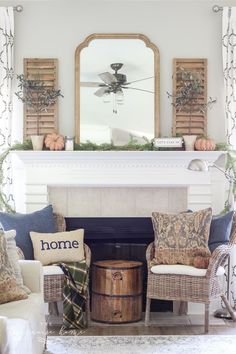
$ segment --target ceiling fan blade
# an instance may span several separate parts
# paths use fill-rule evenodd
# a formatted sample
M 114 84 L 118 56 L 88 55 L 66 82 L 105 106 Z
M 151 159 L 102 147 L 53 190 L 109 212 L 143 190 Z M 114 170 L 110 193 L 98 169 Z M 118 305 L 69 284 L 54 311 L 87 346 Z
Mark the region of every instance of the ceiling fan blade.
M 97 82 L 80 82 L 80 87 L 102 87 L 107 86 L 103 83 Z
M 93 94 L 99 97 L 101 97 L 107 92 L 107 88 L 103 87 L 99 89 Z
M 148 77 L 146 78 L 133 81 L 125 83 L 122 85 L 127 85 L 138 82 L 146 80 L 153 78 L 155 77 L 153 75 L 152 77 Z
M 126 89 L 130 89 L 146 92 L 155 94 L 153 93 L 155 92 L 148 90 L 138 88 L 128 87 L 121 86 L 122 88 Z
M 103 72 L 105 73 L 101 73 L 98 75 L 106 84 L 110 85 L 114 83 L 117 83 L 117 81 L 116 77 L 112 74 L 108 72 Z

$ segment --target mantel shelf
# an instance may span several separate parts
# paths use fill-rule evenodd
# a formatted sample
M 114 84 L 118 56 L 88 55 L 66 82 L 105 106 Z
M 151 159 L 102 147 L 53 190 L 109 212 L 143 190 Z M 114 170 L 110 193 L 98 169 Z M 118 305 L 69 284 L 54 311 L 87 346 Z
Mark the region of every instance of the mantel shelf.
M 203 159 L 213 163 L 222 153 L 227 153 L 224 151 L 30 151 L 12 151 L 12 154 L 18 157 L 23 163 L 44 164 L 73 163 L 78 163 L 86 161 L 88 162 L 95 161 L 99 162 L 112 161 L 126 162 L 137 161 L 150 163 L 151 161 L 156 162 L 165 163 L 165 166 L 173 164 L 173 168 L 178 164 L 185 166 L 190 160 L 198 158 L 199 159 Z

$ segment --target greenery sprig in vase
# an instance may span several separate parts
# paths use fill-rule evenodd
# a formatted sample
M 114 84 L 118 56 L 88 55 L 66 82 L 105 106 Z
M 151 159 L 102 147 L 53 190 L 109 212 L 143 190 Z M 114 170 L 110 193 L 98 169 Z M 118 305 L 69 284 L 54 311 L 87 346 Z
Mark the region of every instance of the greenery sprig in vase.
M 180 67 L 176 74 L 179 85 L 176 94 L 172 94 L 167 92 L 168 97 L 172 100 L 171 104 L 174 106 L 177 112 L 182 112 L 186 113 L 189 117 L 188 124 L 188 132 L 185 134 L 191 134 L 192 119 L 193 113 L 205 113 L 207 109 L 211 107 L 211 105 L 217 101 L 211 97 L 206 101 L 202 100 L 203 92 L 203 79 L 201 73 L 196 71 L 187 70 L 184 68 Z
M 63 97 L 61 90 L 57 90 L 53 88 L 49 88 L 45 85 L 44 81 L 40 80 L 40 75 L 38 79 L 26 79 L 23 74 L 17 76 L 18 82 L 19 80 L 18 87 L 18 91 L 15 93 L 19 100 L 24 103 L 26 107 L 31 108 L 35 115 L 36 119 L 36 135 L 39 136 L 40 134 L 40 128 L 39 123 L 40 119 L 40 115 L 42 112 L 46 112 L 49 107 L 56 103 L 58 97 Z

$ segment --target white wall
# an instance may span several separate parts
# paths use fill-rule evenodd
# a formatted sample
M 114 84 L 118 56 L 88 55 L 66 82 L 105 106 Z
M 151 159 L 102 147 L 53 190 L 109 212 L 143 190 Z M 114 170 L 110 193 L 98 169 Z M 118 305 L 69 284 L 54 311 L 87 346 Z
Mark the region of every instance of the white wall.
M 208 95 L 217 98 L 217 104 L 209 111 L 208 126 L 208 134 L 218 141 L 224 141 L 223 80 L 221 68 L 221 13 L 211 12 L 215 1 L 124 1 L 111 1 L 96 0 L 92 1 L 72 0 L 59 0 L 57 1 L 0 1 L 0 5 L 9 5 L 19 3 L 24 6 L 24 12 L 15 14 L 15 34 L 16 40 L 15 45 L 16 73 L 23 73 L 23 57 L 54 57 L 59 59 L 59 85 L 64 95 L 59 104 L 59 124 L 61 133 L 67 135 L 73 135 L 74 131 L 74 58 L 75 48 L 88 35 L 95 32 L 137 32 L 145 34 L 159 47 L 161 62 L 161 135 L 166 136 L 171 136 L 172 114 L 171 104 L 167 97 L 166 92 L 172 90 L 172 59 L 176 57 L 191 57 L 208 58 Z M 226 4 L 231 5 L 235 4 L 235 0 L 230 1 L 216 1 L 218 5 Z

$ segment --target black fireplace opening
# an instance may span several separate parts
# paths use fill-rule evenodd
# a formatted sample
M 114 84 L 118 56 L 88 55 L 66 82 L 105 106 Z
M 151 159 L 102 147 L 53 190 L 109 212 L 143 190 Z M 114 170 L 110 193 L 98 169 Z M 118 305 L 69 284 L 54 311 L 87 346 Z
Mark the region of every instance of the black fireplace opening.
M 151 217 L 66 217 L 66 230 L 69 231 L 81 228 L 84 228 L 84 242 L 90 247 L 92 256 L 92 263 L 99 260 L 105 260 L 116 259 L 140 261 L 143 262 L 143 311 L 145 311 L 147 278 L 146 249 L 149 244 L 154 241 L 154 235 Z M 152 300 L 151 305 L 151 311 L 158 312 L 173 311 L 173 301 L 157 300 Z

